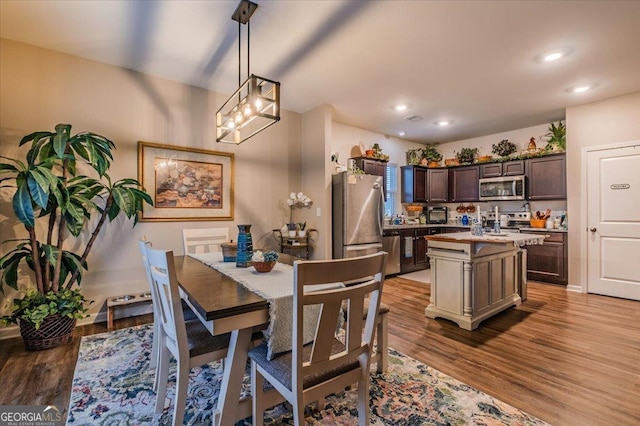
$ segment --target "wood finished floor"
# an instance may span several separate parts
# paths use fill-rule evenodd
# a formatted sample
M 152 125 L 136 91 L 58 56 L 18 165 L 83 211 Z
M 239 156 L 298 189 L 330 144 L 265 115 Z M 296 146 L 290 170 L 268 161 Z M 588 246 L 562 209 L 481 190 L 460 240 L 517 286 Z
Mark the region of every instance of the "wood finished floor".
M 512 308 L 484 322 L 473 332 L 462 330 L 449 321 L 426 319 L 423 313 L 429 298 L 429 285 L 401 278 L 389 278 L 385 284 L 383 301 L 390 306 L 389 327 L 389 345 L 396 349 L 495 397 L 554 425 L 640 425 L 640 302 L 593 295 L 566 293 L 565 287 L 529 282 L 529 299 L 517 308 Z M 20 338 L 0 341 L 0 405 L 52 404 L 66 409 L 81 336 L 106 331 L 105 323 L 77 327 L 72 342 L 66 346 L 40 352 L 25 352 Z M 152 321 L 150 315 L 116 321 L 116 329 Z

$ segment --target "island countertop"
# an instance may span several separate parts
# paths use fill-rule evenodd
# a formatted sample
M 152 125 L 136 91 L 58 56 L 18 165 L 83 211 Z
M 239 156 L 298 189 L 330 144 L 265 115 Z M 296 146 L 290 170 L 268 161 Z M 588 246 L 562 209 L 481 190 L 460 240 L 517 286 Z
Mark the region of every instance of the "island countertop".
M 538 233 L 534 234 L 524 233 L 502 233 L 498 234 L 490 233 L 486 233 L 482 236 L 478 236 L 474 235 L 470 232 L 459 232 L 456 233 L 429 235 L 422 237 L 429 241 L 441 241 L 459 243 L 479 243 L 502 244 L 512 244 L 517 246 L 542 244 L 547 235 Z

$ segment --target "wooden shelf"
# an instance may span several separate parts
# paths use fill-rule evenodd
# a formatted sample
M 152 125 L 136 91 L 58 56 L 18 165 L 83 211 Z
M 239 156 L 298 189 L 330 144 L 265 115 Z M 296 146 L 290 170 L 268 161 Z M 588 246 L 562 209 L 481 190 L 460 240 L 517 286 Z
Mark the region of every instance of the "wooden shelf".
M 287 254 L 294 254 L 299 257 L 306 259 L 309 259 L 312 246 L 312 242 L 311 233 L 318 233 L 318 231 L 314 229 L 309 229 L 304 237 L 299 236 L 291 237 L 283 235 L 281 230 L 275 229 L 272 231 L 280 246 L 280 252 Z

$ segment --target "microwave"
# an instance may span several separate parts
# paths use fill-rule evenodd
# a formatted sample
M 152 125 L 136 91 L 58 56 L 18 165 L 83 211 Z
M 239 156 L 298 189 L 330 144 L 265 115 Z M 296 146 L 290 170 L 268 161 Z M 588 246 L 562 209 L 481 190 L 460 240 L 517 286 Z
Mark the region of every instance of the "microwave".
M 479 179 L 479 198 L 481 201 L 496 200 L 525 200 L 525 176 L 509 176 L 507 177 L 485 178 Z
M 447 207 L 433 206 L 429 206 L 427 210 L 427 223 L 432 224 L 447 224 L 447 211 L 448 213 Z

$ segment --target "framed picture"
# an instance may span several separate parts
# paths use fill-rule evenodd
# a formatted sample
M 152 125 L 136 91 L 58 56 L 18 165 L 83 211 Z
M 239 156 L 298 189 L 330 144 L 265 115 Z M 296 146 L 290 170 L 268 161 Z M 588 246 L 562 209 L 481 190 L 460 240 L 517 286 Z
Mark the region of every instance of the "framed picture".
M 234 220 L 234 153 L 228 153 L 138 141 L 138 180 L 153 199 L 153 207 L 144 204 L 140 221 L 197 221 Z

